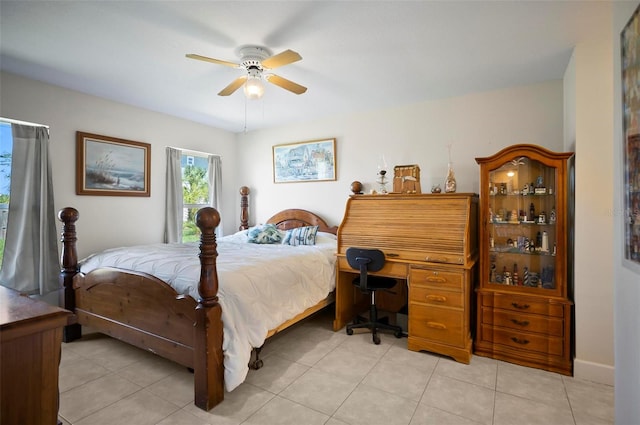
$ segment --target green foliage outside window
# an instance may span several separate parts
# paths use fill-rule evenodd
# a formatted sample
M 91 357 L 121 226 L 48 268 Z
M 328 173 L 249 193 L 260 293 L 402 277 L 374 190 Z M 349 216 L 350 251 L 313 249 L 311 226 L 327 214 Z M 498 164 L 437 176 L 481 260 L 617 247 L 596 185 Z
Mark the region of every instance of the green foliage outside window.
M 207 174 L 207 168 L 195 164 L 193 165 L 188 165 L 184 168 L 182 182 L 183 180 L 183 202 L 185 206 L 186 216 L 183 225 L 183 242 L 190 242 L 199 241 L 200 237 L 200 232 L 195 223 L 195 215 L 201 207 L 208 204 L 209 200 L 209 184 Z

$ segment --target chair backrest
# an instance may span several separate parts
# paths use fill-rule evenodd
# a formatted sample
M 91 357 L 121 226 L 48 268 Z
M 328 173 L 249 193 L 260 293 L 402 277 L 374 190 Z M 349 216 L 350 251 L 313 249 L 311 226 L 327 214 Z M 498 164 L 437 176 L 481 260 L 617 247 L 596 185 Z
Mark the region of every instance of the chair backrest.
M 346 250 L 346 256 L 348 263 L 352 268 L 360 271 L 360 289 L 367 289 L 367 273 L 381 270 L 385 264 L 385 255 L 380 249 L 368 249 L 351 247 Z

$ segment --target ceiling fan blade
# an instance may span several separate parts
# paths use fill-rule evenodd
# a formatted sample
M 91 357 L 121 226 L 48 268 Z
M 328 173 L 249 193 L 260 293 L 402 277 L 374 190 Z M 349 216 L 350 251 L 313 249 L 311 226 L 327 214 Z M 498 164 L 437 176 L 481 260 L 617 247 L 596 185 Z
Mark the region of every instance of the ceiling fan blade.
M 265 59 L 261 62 L 262 66 L 269 69 L 274 69 L 278 67 L 292 63 L 300 60 L 303 58 L 297 52 L 290 50 L 286 50 L 282 52 Z
M 228 96 L 232 94 L 233 93 L 244 84 L 247 79 L 247 76 L 243 76 L 238 78 L 232 82 L 217 94 L 220 96 Z
M 264 76 L 269 82 L 287 90 L 294 93 L 299 95 L 305 93 L 307 90 L 307 88 L 282 77 L 278 76 L 274 74 L 268 74 Z
M 195 54 L 186 54 L 187 58 L 199 60 L 213 63 L 232 67 L 237 68 L 241 67 L 240 66 L 239 64 L 227 61 L 212 58 Z

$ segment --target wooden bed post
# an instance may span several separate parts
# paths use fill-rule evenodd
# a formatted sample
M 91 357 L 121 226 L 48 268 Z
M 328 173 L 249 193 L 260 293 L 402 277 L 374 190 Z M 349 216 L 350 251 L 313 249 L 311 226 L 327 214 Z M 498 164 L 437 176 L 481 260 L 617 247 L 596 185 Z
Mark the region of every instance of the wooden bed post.
M 66 207 L 59 211 L 58 218 L 63 224 L 61 235 L 62 248 L 61 255 L 61 270 L 59 276 L 59 281 L 63 289 L 60 293 L 60 304 L 66 309 L 75 313 L 75 293 L 73 287 L 73 277 L 79 272 L 76 242 L 77 240 L 75 222 L 79 219 L 79 214 L 77 210 L 70 207 Z M 65 326 L 63 333 L 63 342 L 70 342 L 81 337 L 81 326 L 76 323 Z
M 249 211 L 248 196 L 250 192 L 249 188 L 243 185 L 240 189 L 241 199 L 240 208 L 241 206 L 241 214 L 240 219 L 241 221 L 239 229 L 241 231 L 249 228 L 248 222 L 249 216 Z
M 218 278 L 216 265 L 217 247 L 215 229 L 220 224 L 220 215 L 216 209 L 209 207 L 204 207 L 197 212 L 195 220 L 198 227 L 201 231 L 200 257 L 201 267 L 201 272 L 198 290 L 200 296 L 196 310 L 196 323 L 194 349 L 195 405 L 202 409 L 209 410 L 224 400 L 224 373 L 222 345 L 223 341 L 223 325 L 221 317 L 222 310 L 218 300 Z

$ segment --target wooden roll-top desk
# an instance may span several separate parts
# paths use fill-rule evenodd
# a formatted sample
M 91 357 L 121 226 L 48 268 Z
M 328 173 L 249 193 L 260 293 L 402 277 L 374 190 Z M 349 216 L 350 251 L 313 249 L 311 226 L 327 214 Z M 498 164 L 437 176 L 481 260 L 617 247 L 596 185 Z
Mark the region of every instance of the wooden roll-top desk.
M 478 195 L 466 193 L 448 194 L 423 194 L 354 195 L 348 199 L 343 220 L 337 234 L 337 256 L 336 307 L 334 330 L 341 329 L 366 307 L 367 300 L 352 283 L 356 270 L 351 269 L 346 260 L 346 251 L 348 247 L 377 248 L 384 252 L 387 260 L 384 268 L 376 274 L 404 280 L 408 286 L 408 349 L 416 351 L 424 350 L 450 356 L 463 363 L 469 363 L 471 357 L 472 341 L 470 320 L 474 304 L 471 299 L 476 279 L 478 254 Z

